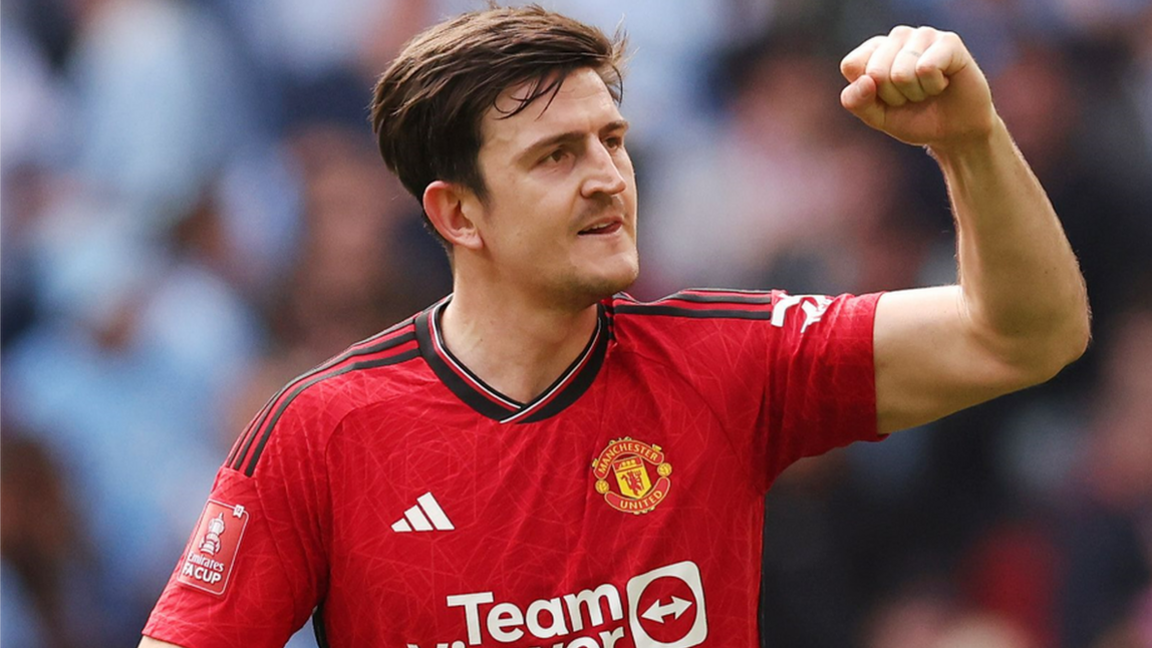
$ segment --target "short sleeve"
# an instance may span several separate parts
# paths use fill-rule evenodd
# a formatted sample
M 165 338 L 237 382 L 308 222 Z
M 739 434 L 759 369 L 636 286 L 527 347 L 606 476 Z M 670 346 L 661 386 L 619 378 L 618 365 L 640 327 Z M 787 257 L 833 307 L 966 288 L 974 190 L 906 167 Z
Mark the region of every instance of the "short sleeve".
M 873 330 L 875 311 L 880 294 L 857 296 L 790 295 L 776 290 L 773 294 L 771 318 L 767 330 L 767 368 L 762 425 L 766 431 L 769 478 L 773 479 L 790 464 L 801 458 L 820 454 L 858 440 L 882 440 L 877 430 Z
M 616 339 L 650 363 L 665 365 L 690 385 L 718 421 L 738 461 L 745 466 L 756 491 L 765 493 L 777 476 L 795 461 L 861 440 L 880 441 L 877 430 L 873 330 L 879 293 L 859 296 L 790 295 L 783 291 L 741 291 L 692 288 L 646 304 L 624 295 L 614 305 Z
M 323 524 L 327 517 L 323 455 L 308 440 L 294 405 L 277 425 L 251 475 L 226 463 L 219 471 L 198 523 L 143 631 L 146 636 L 189 648 L 271 647 L 282 648 L 294 632 L 303 626 L 325 593 L 327 571 Z

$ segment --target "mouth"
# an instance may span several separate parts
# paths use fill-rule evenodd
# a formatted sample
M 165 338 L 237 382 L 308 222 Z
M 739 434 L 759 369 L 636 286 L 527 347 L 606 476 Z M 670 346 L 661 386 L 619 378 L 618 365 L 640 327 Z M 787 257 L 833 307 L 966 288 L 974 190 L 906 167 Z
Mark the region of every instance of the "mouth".
M 618 219 L 610 219 L 597 222 L 590 226 L 578 232 L 578 236 L 601 236 L 615 233 L 621 229 L 623 225 L 622 221 Z

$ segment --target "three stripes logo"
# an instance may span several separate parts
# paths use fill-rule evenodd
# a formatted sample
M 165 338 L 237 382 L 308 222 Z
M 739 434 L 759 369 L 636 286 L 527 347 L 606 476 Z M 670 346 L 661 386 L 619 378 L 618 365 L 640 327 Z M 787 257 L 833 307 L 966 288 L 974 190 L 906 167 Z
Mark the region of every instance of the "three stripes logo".
M 431 493 L 428 492 L 416 499 L 418 504 L 405 511 L 404 517 L 394 523 L 391 528 L 396 532 L 404 533 L 408 532 L 445 531 L 453 530 L 454 526 Z

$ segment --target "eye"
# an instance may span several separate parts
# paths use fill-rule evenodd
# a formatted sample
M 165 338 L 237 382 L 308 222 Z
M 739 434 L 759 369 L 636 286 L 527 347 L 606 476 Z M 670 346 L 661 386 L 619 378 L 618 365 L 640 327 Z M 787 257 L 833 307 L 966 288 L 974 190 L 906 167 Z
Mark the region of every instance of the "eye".
M 564 161 L 567 157 L 569 153 L 565 148 L 558 148 L 550 153 L 540 161 L 544 164 L 557 164 Z
M 611 150 L 615 150 L 623 147 L 624 143 L 622 136 L 612 136 L 605 139 L 604 143 L 607 148 Z

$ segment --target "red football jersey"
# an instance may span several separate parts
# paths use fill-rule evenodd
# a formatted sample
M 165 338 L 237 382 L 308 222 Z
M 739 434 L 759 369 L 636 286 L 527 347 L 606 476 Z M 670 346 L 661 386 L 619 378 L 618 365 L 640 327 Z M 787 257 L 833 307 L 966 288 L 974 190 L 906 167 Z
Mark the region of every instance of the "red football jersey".
M 444 345 L 437 323 L 446 301 L 356 346 L 288 385 L 256 416 L 220 470 L 202 518 L 143 632 L 188 648 L 281 646 L 315 609 L 325 642 L 333 646 L 464 648 L 477 645 L 570 648 L 666 648 L 756 646 L 763 496 L 777 475 L 792 462 L 856 440 L 877 440 L 872 339 L 876 295 L 830 297 L 698 290 L 643 304 L 622 294 L 599 305 L 598 327 L 582 353 L 552 386 L 530 403 L 519 403 L 486 385 L 458 362 Z

